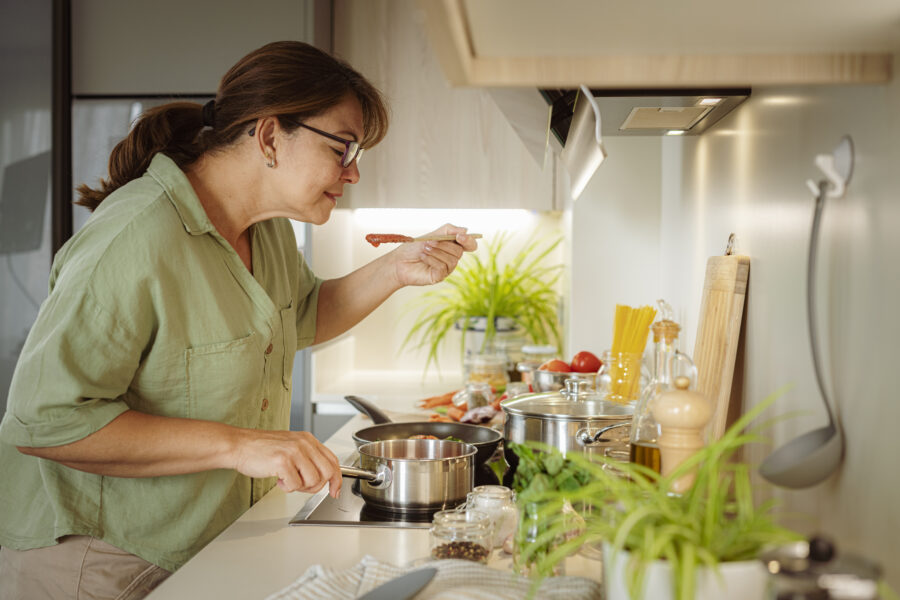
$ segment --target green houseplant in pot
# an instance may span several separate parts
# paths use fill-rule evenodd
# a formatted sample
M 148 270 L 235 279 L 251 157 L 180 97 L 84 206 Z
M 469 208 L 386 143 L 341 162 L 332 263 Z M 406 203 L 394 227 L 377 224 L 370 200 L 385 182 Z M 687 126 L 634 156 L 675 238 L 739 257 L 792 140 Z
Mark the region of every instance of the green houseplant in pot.
M 465 351 L 467 334 L 477 320 L 484 322 L 484 335 L 479 351 L 488 350 L 497 334 L 497 322 L 511 323 L 535 343 L 561 345 L 558 315 L 559 295 L 555 289 L 564 267 L 559 264 L 546 264 L 548 256 L 560 245 L 561 239 L 543 245 L 539 240 L 530 240 L 507 261 L 501 260 L 501 251 L 507 247 L 510 235 L 502 232 L 493 240 L 484 244 L 479 250 L 463 257 L 455 270 L 445 281 L 443 285 L 422 294 L 413 305 L 419 309 L 417 317 L 403 344 L 428 349 L 426 368 L 433 362 L 437 363 L 439 349 L 452 329 L 457 328 L 462 330 L 461 354 Z
M 748 424 L 773 402 L 777 395 L 772 395 L 743 416 L 722 437 L 683 462 L 675 471 L 664 477 L 641 465 L 569 454 L 558 467 L 559 459 L 548 464 L 551 470 L 569 470 L 579 484 L 560 489 L 519 481 L 519 499 L 541 526 L 538 536 L 530 531 L 529 543 L 519 543 L 520 562 L 533 566 L 533 572 L 546 576 L 567 556 L 584 547 L 594 549 L 602 544 L 604 559 L 604 578 L 609 600 L 621 598 L 673 598 L 680 600 L 723 597 L 734 598 L 757 597 L 765 583 L 765 571 L 756 557 L 764 547 L 802 539 L 799 535 L 774 523 L 771 502 L 755 505 L 750 477 L 750 465 L 732 459 L 742 445 L 763 441 L 758 429 L 748 430 Z M 674 482 L 693 469 L 696 475 L 695 484 L 682 494 L 671 493 Z M 515 450 L 521 459 L 533 460 L 536 454 L 527 448 Z M 580 517 L 576 522 L 571 517 L 573 506 Z M 749 572 L 754 583 L 742 578 Z

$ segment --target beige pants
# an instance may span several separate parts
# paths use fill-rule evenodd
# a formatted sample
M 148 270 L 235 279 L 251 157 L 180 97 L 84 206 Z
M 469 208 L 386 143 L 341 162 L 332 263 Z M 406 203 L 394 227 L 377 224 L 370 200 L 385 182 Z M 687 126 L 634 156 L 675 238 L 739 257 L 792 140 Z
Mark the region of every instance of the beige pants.
M 65 536 L 54 546 L 22 551 L 0 548 L 0 600 L 141 600 L 169 576 L 170 572 L 98 539 L 87 536 Z

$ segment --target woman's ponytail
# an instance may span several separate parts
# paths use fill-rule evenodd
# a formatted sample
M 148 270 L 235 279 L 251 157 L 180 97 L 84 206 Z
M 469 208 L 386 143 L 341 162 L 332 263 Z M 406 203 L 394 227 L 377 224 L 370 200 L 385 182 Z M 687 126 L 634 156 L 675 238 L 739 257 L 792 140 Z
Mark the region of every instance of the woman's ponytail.
M 99 188 L 92 188 L 84 183 L 77 188 L 79 198 L 75 203 L 93 211 L 109 194 L 130 181 L 142 176 L 156 153 L 163 152 L 182 168 L 196 160 L 205 149 L 199 135 L 203 127 L 202 105 L 190 102 L 174 102 L 149 109 L 138 118 L 128 136 L 115 146 L 109 158 L 109 178 L 100 180 Z

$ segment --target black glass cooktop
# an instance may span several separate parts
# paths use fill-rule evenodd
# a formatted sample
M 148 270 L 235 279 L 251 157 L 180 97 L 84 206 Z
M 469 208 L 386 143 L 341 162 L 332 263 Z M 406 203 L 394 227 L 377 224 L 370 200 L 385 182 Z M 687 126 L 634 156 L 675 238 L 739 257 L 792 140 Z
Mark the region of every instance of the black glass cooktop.
M 328 495 L 325 489 L 312 496 L 289 522 L 290 525 L 314 525 L 388 527 L 401 528 L 429 528 L 435 511 L 418 513 L 398 513 L 385 511 L 366 505 L 359 492 L 358 480 L 344 477 L 340 498 L 335 499 Z M 498 483 L 497 477 L 487 467 L 476 472 L 475 485 Z

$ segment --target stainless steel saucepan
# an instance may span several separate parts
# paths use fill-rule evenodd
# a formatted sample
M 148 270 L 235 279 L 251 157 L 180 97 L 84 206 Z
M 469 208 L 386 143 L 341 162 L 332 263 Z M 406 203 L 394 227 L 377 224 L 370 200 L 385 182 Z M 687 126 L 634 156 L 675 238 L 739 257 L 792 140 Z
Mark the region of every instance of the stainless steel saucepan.
M 342 475 L 360 480 L 360 493 L 367 504 L 377 509 L 403 513 L 431 512 L 454 507 L 462 503 L 474 485 L 474 458 L 477 450 L 471 444 L 445 440 L 421 439 L 396 439 L 367 443 L 359 447 L 360 467 L 341 466 Z
M 593 453 L 608 454 L 610 450 L 627 451 L 633 407 L 607 401 L 581 382 L 570 380 L 566 382 L 567 389 L 560 392 L 550 392 L 530 394 L 504 401 L 500 404 L 507 417 L 504 433 L 507 441 L 514 443 L 539 442 L 558 449 L 564 454 L 575 451 L 589 454 Z M 507 452 L 508 462 L 511 453 Z

